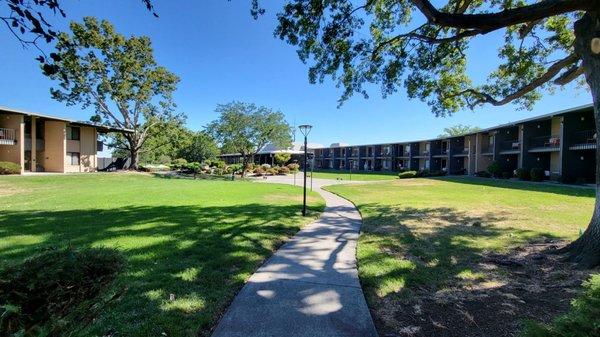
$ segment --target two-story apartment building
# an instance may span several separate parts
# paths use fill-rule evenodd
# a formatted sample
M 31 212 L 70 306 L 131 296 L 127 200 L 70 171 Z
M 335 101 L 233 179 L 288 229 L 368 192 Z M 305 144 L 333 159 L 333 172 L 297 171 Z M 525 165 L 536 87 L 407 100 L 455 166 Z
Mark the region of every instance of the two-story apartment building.
M 117 129 L 88 122 L 75 121 L 36 113 L 0 107 L 0 161 L 17 163 L 21 168 L 21 173 L 28 172 L 56 172 L 60 173 L 73 172 L 92 172 L 97 170 L 97 151 L 102 150 L 102 143 L 98 141 L 98 135 L 102 133 L 115 132 L 130 132 L 127 130 Z
M 346 162 L 344 168 L 356 171 L 381 171 L 420 170 L 444 171 L 450 174 L 474 174 L 480 171 L 485 171 L 492 162 L 498 162 L 503 170 L 510 173 L 519 168 L 542 168 L 549 179 L 595 182 L 596 150 L 598 141 L 595 126 L 593 106 L 590 104 L 489 128 L 458 137 L 446 137 L 417 141 L 349 146 L 345 146 Z M 315 148 L 315 167 L 321 170 L 335 167 L 324 165 L 326 158 L 325 153 L 336 153 L 337 147 L 331 146 L 327 148 Z

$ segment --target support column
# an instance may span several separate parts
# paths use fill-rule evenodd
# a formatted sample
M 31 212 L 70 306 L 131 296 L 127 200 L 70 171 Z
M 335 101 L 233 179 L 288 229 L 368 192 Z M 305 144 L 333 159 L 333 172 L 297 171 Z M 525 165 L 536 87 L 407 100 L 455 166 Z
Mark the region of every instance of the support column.
M 20 162 L 19 162 L 21 169 L 21 173 L 22 175 L 25 171 L 25 124 L 24 117 L 22 117 L 19 127 L 19 130 L 17 130 L 18 134 L 18 140 L 17 144 L 19 153 L 19 158 Z
M 30 167 L 30 171 L 32 172 L 36 172 L 37 164 L 36 158 L 37 150 L 37 144 L 36 139 L 37 141 L 36 132 L 36 117 L 32 116 L 31 119 L 31 146 Z

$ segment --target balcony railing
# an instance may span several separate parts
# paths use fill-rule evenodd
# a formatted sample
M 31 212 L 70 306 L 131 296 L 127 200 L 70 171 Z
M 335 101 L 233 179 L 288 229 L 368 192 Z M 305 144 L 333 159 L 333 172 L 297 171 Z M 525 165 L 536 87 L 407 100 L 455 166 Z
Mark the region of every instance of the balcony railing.
M 500 143 L 500 151 L 515 151 L 520 150 L 521 146 L 521 142 L 518 140 L 510 140 L 508 141 L 504 141 Z
M 558 149 L 560 146 L 560 137 L 555 135 L 550 135 L 548 136 L 531 137 L 529 140 L 529 145 L 530 149 Z
M 12 129 L 2 128 L 0 128 L 0 145 L 14 145 L 16 142 L 16 130 Z
M 571 141 L 571 148 L 583 149 L 595 149 L 597 142 L 597 134 L 595 130 L 583 130 L 585 131 L 580 131 L 573 133 Z
M 481 153 L 493 153 L 494 146 L 493 142 L 492 144 L 485 144 L 482 146 Z

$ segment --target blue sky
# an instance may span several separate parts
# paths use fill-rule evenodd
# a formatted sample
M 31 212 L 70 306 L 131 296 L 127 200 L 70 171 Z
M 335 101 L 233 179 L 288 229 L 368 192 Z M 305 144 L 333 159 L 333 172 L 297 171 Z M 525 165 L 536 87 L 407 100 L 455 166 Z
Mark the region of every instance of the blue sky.
M 429 110 L 427 105 L 417 100 L 409 100 L 403 92 L 383 100 L 376 87 L 371 88 L 369 100 L 356 96 L 339 108 L 336 103 L 342 91 L 330 82 L 314 85 L 308 84 L 307 67 L 298 59 L 294 48 L 272 36 L 276 23 L 275 14 L 282 6 L 282 1 L 262 1 L 267 6 L 267 14 L 255 22 L 249 14 L 249 0 L 210 0 L 196 1 L 174 0 L 154 0 L 160 18 L 156 19 L 144 9 L 140 0 L 64 1 L 69 20 L 78 20 L 87 15 L 109 20 L 125 35 L 148 35 L 152 40 L 157 61 L 180 77 L 181 81 L 175 96 L 179 109 L 188 115 L 188 127 L 198 130 L 217 117 L 214 111 L 215 105 L 235 100 L 250 102 L 282 110 L 290 123 L 314 125 L 311 141 L 327 145 L 334 142 L 346 142 L 352 144 L 410 140 L 437 136 L 446 127 L 460 123 L 485 127 L 589 103 L 592 98 L 587 91 L 569 86 L 543 98 L 532 111 L 519 111 L 513 106 L 494 107 L 488 106 L 473 112 L 465 111 L 446 118 L 436 118 Z M 0 83 L 0 105 L 87 121 L 92 113 L 50 99 L 49 90 L 53 83 L 42 75 L 34 58 L 38 53 L 33 48 L 23 49 L 3 26 L 0 30 L 0 67 L 3 79 Z M 495 64 L 500 35 L 491 35 L 476 40 L 470 52 L 469 72 L 474 79 L 481 79 Z M 68 21 L 55 18 L 56 28 L 65 29 Z

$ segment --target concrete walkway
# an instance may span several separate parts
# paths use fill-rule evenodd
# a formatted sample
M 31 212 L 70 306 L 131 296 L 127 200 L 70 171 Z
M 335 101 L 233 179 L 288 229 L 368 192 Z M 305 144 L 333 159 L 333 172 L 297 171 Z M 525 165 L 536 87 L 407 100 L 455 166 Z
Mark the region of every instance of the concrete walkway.
M 306 226 L 283 246 L 256 271 L 236 297 L 213 333 L 212 337 L 250 337 L 311 336 L 332 337 L 345 336 L 376 337 L 377 334 L 359 282 L 355 255 L 361 220 L 359 213 L 349 201 L 321 189 L 322 186 L 340 182 L 333 180 L 314 179 L 313 186 L 325 199 L 327 207 L 319 220 Z M 269 177 L 266 182 L 293 184 L 293 177 Z M 296 183 L 302 184 L 299 178 Z

